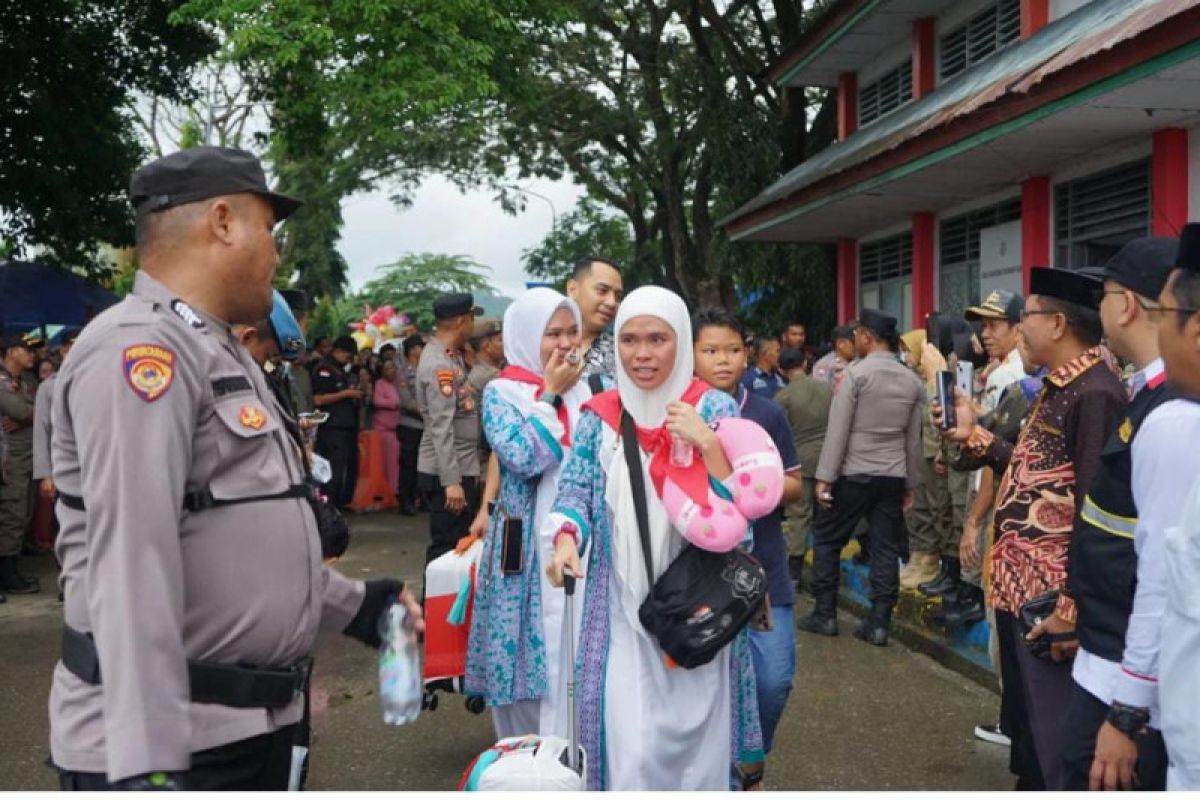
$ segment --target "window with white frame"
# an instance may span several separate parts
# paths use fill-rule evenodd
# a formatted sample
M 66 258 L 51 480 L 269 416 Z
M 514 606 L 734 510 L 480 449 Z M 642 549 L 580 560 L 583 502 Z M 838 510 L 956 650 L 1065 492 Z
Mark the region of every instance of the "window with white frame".
M 1151 227 L 1150 160 L 1144 159 L 1095 174 L 1058 184 L 1055 188 L 1055 218 L 1056 266 L 1074 269 L 1102 264 L 1132 239 L 1150 234 Z
M 943 80 L 962 72 L 1018 40 L 1020 35 L 1020 0 L 999 0 L 972 17 L 965 23 L 941 37 L 940 44 L 939 74 Z
M 859 286 L 860 308 L 876 308 L 897 318 L 901 332 L 911 328 L 912 282 L 912 236 L 911 231 L 894 236 L 864 243 L 860 246 L 859 259 Z
M 894 111 L 912 99 L 912 69 L 910 59 L 894 69 L 884 74 L 874 81 L 860 88 L 859 95 L 859 125 L 866 125 Z
M 1021 219 L 1021 203 L 1018 197 L 996 205 L 940 220 L 939 228 L 939 311 L 957 316 L 980 300 L 980 231 L 996 225 Z

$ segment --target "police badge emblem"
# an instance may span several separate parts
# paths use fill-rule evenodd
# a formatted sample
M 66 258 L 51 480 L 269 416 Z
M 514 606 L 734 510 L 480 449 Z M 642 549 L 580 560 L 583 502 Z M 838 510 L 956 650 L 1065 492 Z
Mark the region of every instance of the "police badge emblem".
M 175 354 L 168 348 L 155 344 L 142 344 L 124 348 L 122 367 L 128 384 L 137 396 L 145 402 L 153 402 L 166 393 L 173 381 Z

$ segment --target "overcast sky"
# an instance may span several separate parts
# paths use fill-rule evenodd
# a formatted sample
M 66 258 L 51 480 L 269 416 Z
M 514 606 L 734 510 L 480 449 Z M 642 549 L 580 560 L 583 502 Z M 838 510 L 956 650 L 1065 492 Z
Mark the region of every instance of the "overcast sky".
M 407 252 L 427 252 L 464 255 L 492 268 L 491 278 L 500 293 L 513 297 L 523 290 L 527 278 L 521 268 L 520 251 L 539 243 L 552 227 L 552 212 L 548 202 L 530 196 L 523 212 L 515 216 L 504 212 L 489 191 L 475 191 L 463 194 L 448 181 L 432 176 L 418 190 L 410 207 L 400 210 L 388 200 L 387 192 L 375 192 L 351 196 L 343 204 L 344 226 L 338 248 L 348 262 L 351 290 L 356 290 L 373 277 L 376 267 L 391 263 Z M 584 191 L 567 180 L 556 182 L 532 180 L 521 183 L 521 187 L 545 196 L 552 202 L 560 219 L 571 210 Z

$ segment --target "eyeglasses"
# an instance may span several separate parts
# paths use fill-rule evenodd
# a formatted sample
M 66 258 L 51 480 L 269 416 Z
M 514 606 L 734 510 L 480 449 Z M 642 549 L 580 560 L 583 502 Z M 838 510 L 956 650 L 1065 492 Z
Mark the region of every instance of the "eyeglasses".
M 1028 310 L 1022 309 L 1021 314 L 1021 321 L 1025 321 L 1028 317 L 1038 315 L 1054 315 L 1059 314 L 1062 312 L 1050 310 Z
M 1189 316 L 1200 313 L 1200 308 L 1178 307 L 1169 307 L 1157 305 L 1147 305 L 1139 300 L 1139 303 L 1146 312 L 1152 316 L 1156 316 L 1161 313 L 1170 312 L 1175 312 L 1187 316 Z

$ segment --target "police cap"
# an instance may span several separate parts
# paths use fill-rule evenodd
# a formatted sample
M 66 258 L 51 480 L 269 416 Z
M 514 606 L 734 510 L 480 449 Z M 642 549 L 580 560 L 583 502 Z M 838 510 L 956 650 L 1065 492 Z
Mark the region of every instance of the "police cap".
M 453 293 L 443 295 L 434 300 L 432 309 L 435 319 L 442 320 L 470 314 L 476 316 L 482 316 L 483 309 L 475 305 L 473 295 L 469 293 Z
M 133 173 L 130 182 L 130 200 L 139 216 L 214 197 L 242 193 L 253 193 L 263 198 L 273 207 L 276 223 L 286 218 L 302 205 L 300 201 L 269 190 L 263 168 L 257 157 L 247 151 L 231 148 L 203 146 L 180 151 L 145 164 Z
M 1184 226 L 1179 239 L 1178 251 L 1174 261 L 1174 266 L 1186 270 L 1194 272 L 1200 272 L 1200 223 L 1189 223 Z
M 1126 244 L 1104 266 L 1101 272 L 1102 279 L 1111 280 L 1144 297 L 1157 299 L 1175 265 L 1180 242 L 1172 237 L 1140 237 Z
M 862 327 L 870 331 L 880 338 L 888 341 L 896 339 L 898 322 L 896 318 L 879 310 L 873 309 L 863 309 L 857 321 L 851 324 L 852 328 Z

